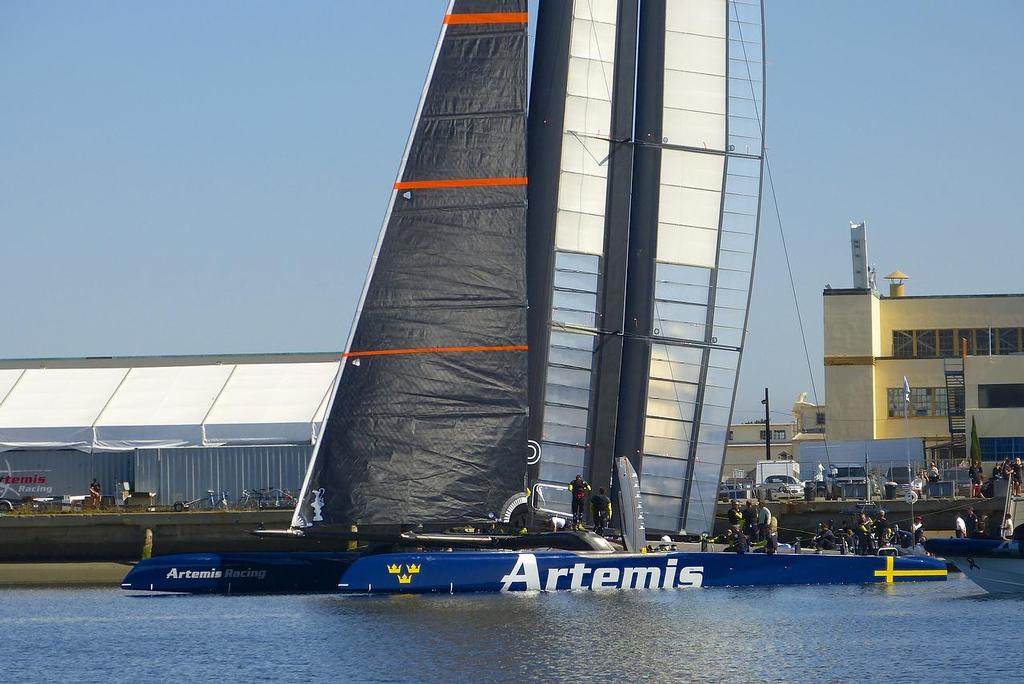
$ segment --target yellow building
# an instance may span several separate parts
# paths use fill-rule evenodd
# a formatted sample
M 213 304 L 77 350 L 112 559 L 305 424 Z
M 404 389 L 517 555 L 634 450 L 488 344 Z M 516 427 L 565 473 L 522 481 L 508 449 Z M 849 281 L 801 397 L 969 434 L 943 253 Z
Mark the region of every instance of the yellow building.
M 1024 319 L 1024 294 L 984 295 L 905 296 L 903 282 L 908 277 L 898 271 L 888 276 L 892 283 L 889 296 L 880 296 L 869 288 L 824 290 L 824 359 L 829 441 L 924 437 L 927 447 L 938 447 L 937 456 L 949 456 L 949 444 L 963 439 L 961 429 L 968 434 L 975 419 L 985 461 L 1024 453 L 1024 341 L 1021 336 Z M 906 428 L 904 420 L 904 375 L 909 383 L 911 397 Z M 952 440 L 949 413 L 955 415 Z

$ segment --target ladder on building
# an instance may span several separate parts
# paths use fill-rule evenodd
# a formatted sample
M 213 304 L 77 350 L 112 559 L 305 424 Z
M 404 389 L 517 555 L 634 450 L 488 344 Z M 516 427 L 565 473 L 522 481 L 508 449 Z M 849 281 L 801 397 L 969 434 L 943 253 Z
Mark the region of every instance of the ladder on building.
M 951 450 L 953 458 L 960 461 L 967 456 L 966 444 L 965 389 L 964 372 L 964 357 L 944 358 L 944 373 L 946 389 L 947 413 L 948 424 L 951 441 Z

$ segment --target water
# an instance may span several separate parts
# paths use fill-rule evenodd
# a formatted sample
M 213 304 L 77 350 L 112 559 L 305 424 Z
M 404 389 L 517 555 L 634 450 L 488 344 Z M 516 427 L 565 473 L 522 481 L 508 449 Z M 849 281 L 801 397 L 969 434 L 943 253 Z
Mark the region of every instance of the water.
M 1020 598 L 988 595 L 958 574 L 944 583 L 749 589 L 721 589 L 525 595 L 199 597 L 195 596 L 131 596 L 114 589 L 33 589 L 0 591 L 0 639 L 5 667 L 3 682 L 73 681 L 400 682 L 580 681 L 594 678 L 630 681 L 894 681 L 953 681 L 1005 676 L 1008 661 L 999 644 L 1012 649 L 1024 627 Z

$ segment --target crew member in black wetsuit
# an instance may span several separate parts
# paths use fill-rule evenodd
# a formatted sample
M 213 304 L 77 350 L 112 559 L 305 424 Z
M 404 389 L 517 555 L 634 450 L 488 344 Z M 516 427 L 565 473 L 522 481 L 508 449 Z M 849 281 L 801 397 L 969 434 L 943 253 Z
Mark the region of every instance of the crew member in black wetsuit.
M 744 524 L 743 530 L 748 538 L 754 542 L 758 541 L 756 534 L 757 532 L 757 525 L 758 511 L 753 506 L 752 502 L 748 499 L 742 512 Z
M 740 554 L 746 554 L 749 550 L 749 543 L 746 536 L 738 526 L 734 526 L 730 528 L 729 537 L 730 541 L 725 551 L 731 551 Z
M 727 517 L 729 526 L 741 526 L 743 522 L 743 515 L 738 506 L 737 502 L 733 500 L 730 508 L 727 512 Z
M 568 484 L 568 489 L 571 493 L 573 522 L 574 529 L 581 529 L 585 518 L 585 508 L 587 500 L 587 494 L 591 489 L 591 485 L 584 480 L 581 474 L 578 474 L 574 480 Z
M 594 531 L 602 535 L 612 516 L 612 506 L 610 498 L 606 494 L 604 488 L 599 488 L 598 493 L 591 496 L 590 500 L 591 510 L 594 521 Z

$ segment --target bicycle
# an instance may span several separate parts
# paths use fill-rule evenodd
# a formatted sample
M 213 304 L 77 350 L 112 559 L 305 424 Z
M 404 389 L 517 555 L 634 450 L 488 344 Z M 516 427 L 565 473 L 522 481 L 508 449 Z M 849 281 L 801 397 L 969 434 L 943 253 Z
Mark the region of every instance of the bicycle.
M 297 503 L 297 499 L 289 490 L 285 489 L 276 488 L 270 490 L 273 495 L 274 505 L 275 508 L 294 508 Z
M 214 510 L 220 508 L 228 509 L 228 492 L 225 490 L 219 493 L 221 498 L 217 499 L 215 490 L 207 490 L 207 496 L 187 501 L 178 501 L 173 504 L 173 510 L 176 512 L 182 512 L 190 509 L 194 506 L 209 510 Z
M 243 489 L 242 495 L 237 503 L 238 508 L 249 510 L 257 509 L 263 509 L 266 498 L 266 490 L 248 489 Z

